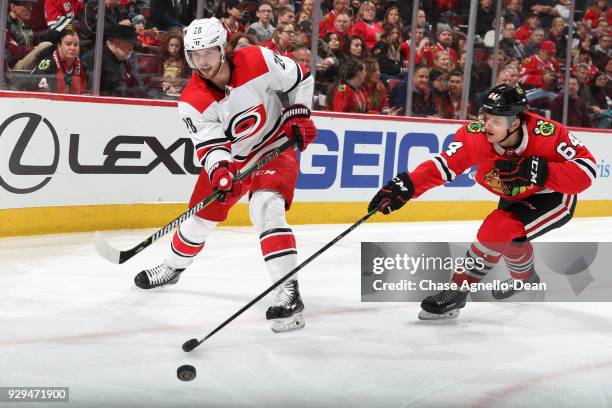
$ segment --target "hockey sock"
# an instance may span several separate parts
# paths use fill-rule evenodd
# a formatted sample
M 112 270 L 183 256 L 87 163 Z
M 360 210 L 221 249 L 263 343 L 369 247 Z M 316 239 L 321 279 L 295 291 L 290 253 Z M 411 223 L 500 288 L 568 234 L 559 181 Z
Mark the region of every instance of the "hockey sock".
M 467 266 L 462 268 L 454 273 L 451 280 L 460 287 L 466 282 L 470 284 L 477 283 L 486 276 L 486 275 L 499 261 L 501 257 L 501 253 L 493 250 L 478 241 L 474 241 L 466 253 L 466 261 L 471 258 L 471 262 L 466 262 Z
M 260 239 L 261 251 L 269 271 L 272 281 L 276 281 L 297 266 L 297 254 L 295 238 L 285 219 L 285 202 L 283 197 L 275 191 L 259 190 L 252 195 L 250 202 L 250 213 L 251 219 L 260 234 Z M 294 276 L 292 280 L 298 278 Z
M 530 274 L 534 265 L 534 259 L 533 248 L 530 242 L 522 242 L 520 243 L 513 243 L 509 250 L 504 252 L 504 259 L 512 277 L 518 280 L 525 280 Z
M 187 267 L 193 262 L 194 258 L 204 247 L 206 238 L 215 227 L 217 222 L 206 220 L 197 216 L 193 216 L 182 223 L 175 232 L 171 244 L 171 252 L 166 261 L 168 265 L 174 268 L 183 269 Z

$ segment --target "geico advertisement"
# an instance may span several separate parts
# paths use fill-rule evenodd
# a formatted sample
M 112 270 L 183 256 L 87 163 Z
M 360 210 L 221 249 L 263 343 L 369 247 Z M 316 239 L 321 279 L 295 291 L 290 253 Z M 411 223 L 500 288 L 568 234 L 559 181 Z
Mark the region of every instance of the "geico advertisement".
M 40 99 L 0 98 L 0 208 L 13 208 L 67 205 L 174 202 L 187 202 L 200 169 L 194 158 L 194 149 L 175 108 L 170 107 L 54 101 Z M 410 170 L 424 160 L 446 148 L 459 124 L 344 118 L 317 116 L 315 121 L 319 130 L 318 139 L 300 157 L 300 172 L 296 195 L 296 201 L 367 201 L 381 185 L 399 171 Z M 598 163 L 598 179 L 593 187 L 583 194 L 583 198 L 600 199 L 609 197 L 610 187 L 608 152 L 612 151 L 612 134 L 574 132 L 594 152 Z M 422 200 L 494 200 L 495 196 L 474 185 L 470 170 L 449 184 L 430 191 L 423 196 Z

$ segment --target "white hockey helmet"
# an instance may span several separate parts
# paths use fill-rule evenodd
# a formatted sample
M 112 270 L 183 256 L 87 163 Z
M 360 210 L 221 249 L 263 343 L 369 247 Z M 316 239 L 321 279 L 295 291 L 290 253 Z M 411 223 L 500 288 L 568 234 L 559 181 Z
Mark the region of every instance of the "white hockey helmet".
M 188 26 L 184 28 L 184 50 L 186 59 L 189 65 L 192 69 L 196 69 L 195 65 L 190 55 L 190 51 L 194 51 L 209 48 L 220 47 L 222 57 L 225 52 L 225 48 L 227 40 L 227 33 L 220 20 L 214 18 L 197 19 L 192 21 Z

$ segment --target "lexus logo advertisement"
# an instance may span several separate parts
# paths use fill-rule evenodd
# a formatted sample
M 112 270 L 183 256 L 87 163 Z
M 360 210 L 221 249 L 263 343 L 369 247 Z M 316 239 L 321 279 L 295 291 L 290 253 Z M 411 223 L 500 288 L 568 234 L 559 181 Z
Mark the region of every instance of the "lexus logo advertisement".
M 177 138 L 166 148 L 156 137 L 148 136 L 118 135 L 111 138 L 97 155 L 103 164 L 89 164 L 79 157 L 80 150 L 86 150 L 81 141 L 81 135 L 77 133 L 62 135 L 63 139 L 61 145 L 56 129 L 48 119 L 38 114 L 29 112 L 15 114 L 4 120 L 0 125 L 0 151 L 3 157 L 9 157 L 0 164 L 0 188 L 14 194 L 29 194 L 42 189 L 51 181 L 58 170 L 61 149 L 67 150 L 63 157 L 67 157 L 70 170 L 76 174 L 89 174 L 108 175 L 129 174 L 136 175 L 148 174 L 159 166 L 165 167 L 172 175 L 199 174 L 202 169 L 194 164 L 194 149 L 190 138 Z M 181 164 L 171 155 L 182 148 L 183 152 Z

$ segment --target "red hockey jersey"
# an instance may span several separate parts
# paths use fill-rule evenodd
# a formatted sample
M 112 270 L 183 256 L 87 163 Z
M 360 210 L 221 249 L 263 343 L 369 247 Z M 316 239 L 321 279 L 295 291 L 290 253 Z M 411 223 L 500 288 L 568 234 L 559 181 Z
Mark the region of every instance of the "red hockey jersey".
M 84 8 L 85 4 L 83 0 L 45 0 L 45 16 L 48 28 L 54 30 L 60 31 L 65 28 L 67 24 L 71 23 L 73 19 L 77 16 L 80 10 Z
M 557 192 L 569 194 L 578 194 L 590 186 L 596 176 L 596 164 L 593 156 L 586 147 L 561 124 L 532 113 L 525 113 L 522 126 L 523 140 L 516 149 L 505 148 L 487 141 L 484 126 L 478 121 L 472 122 L 460 128 L 456 133 L 453 141 L 445 152 L 421 164 L 410 174 L 415 190 L 415 198 L 434 187 L 453 180 L 458 175 L 477 164 L 475 180 L 486 189 L 494 194 L 509 200 L 522 200 L 534 194 L 549 192 Z M 500 180 L 494 161 L 518 156 L 537 156 L 545 159 L 548 163 L 548 178 L 543 188 L 533 185 L 511 189 Z
M 549 71 L 557 73 L 559 76 L 559 80 L 561 80 L 559 63 L 553 58 L 546 62 L 543 61 L 538 55 L 534 55 L 525 59 L 521 65 L 519 82 L 529 88 L 543 88 L 545 85 L 542 78 L 545 71 Z

